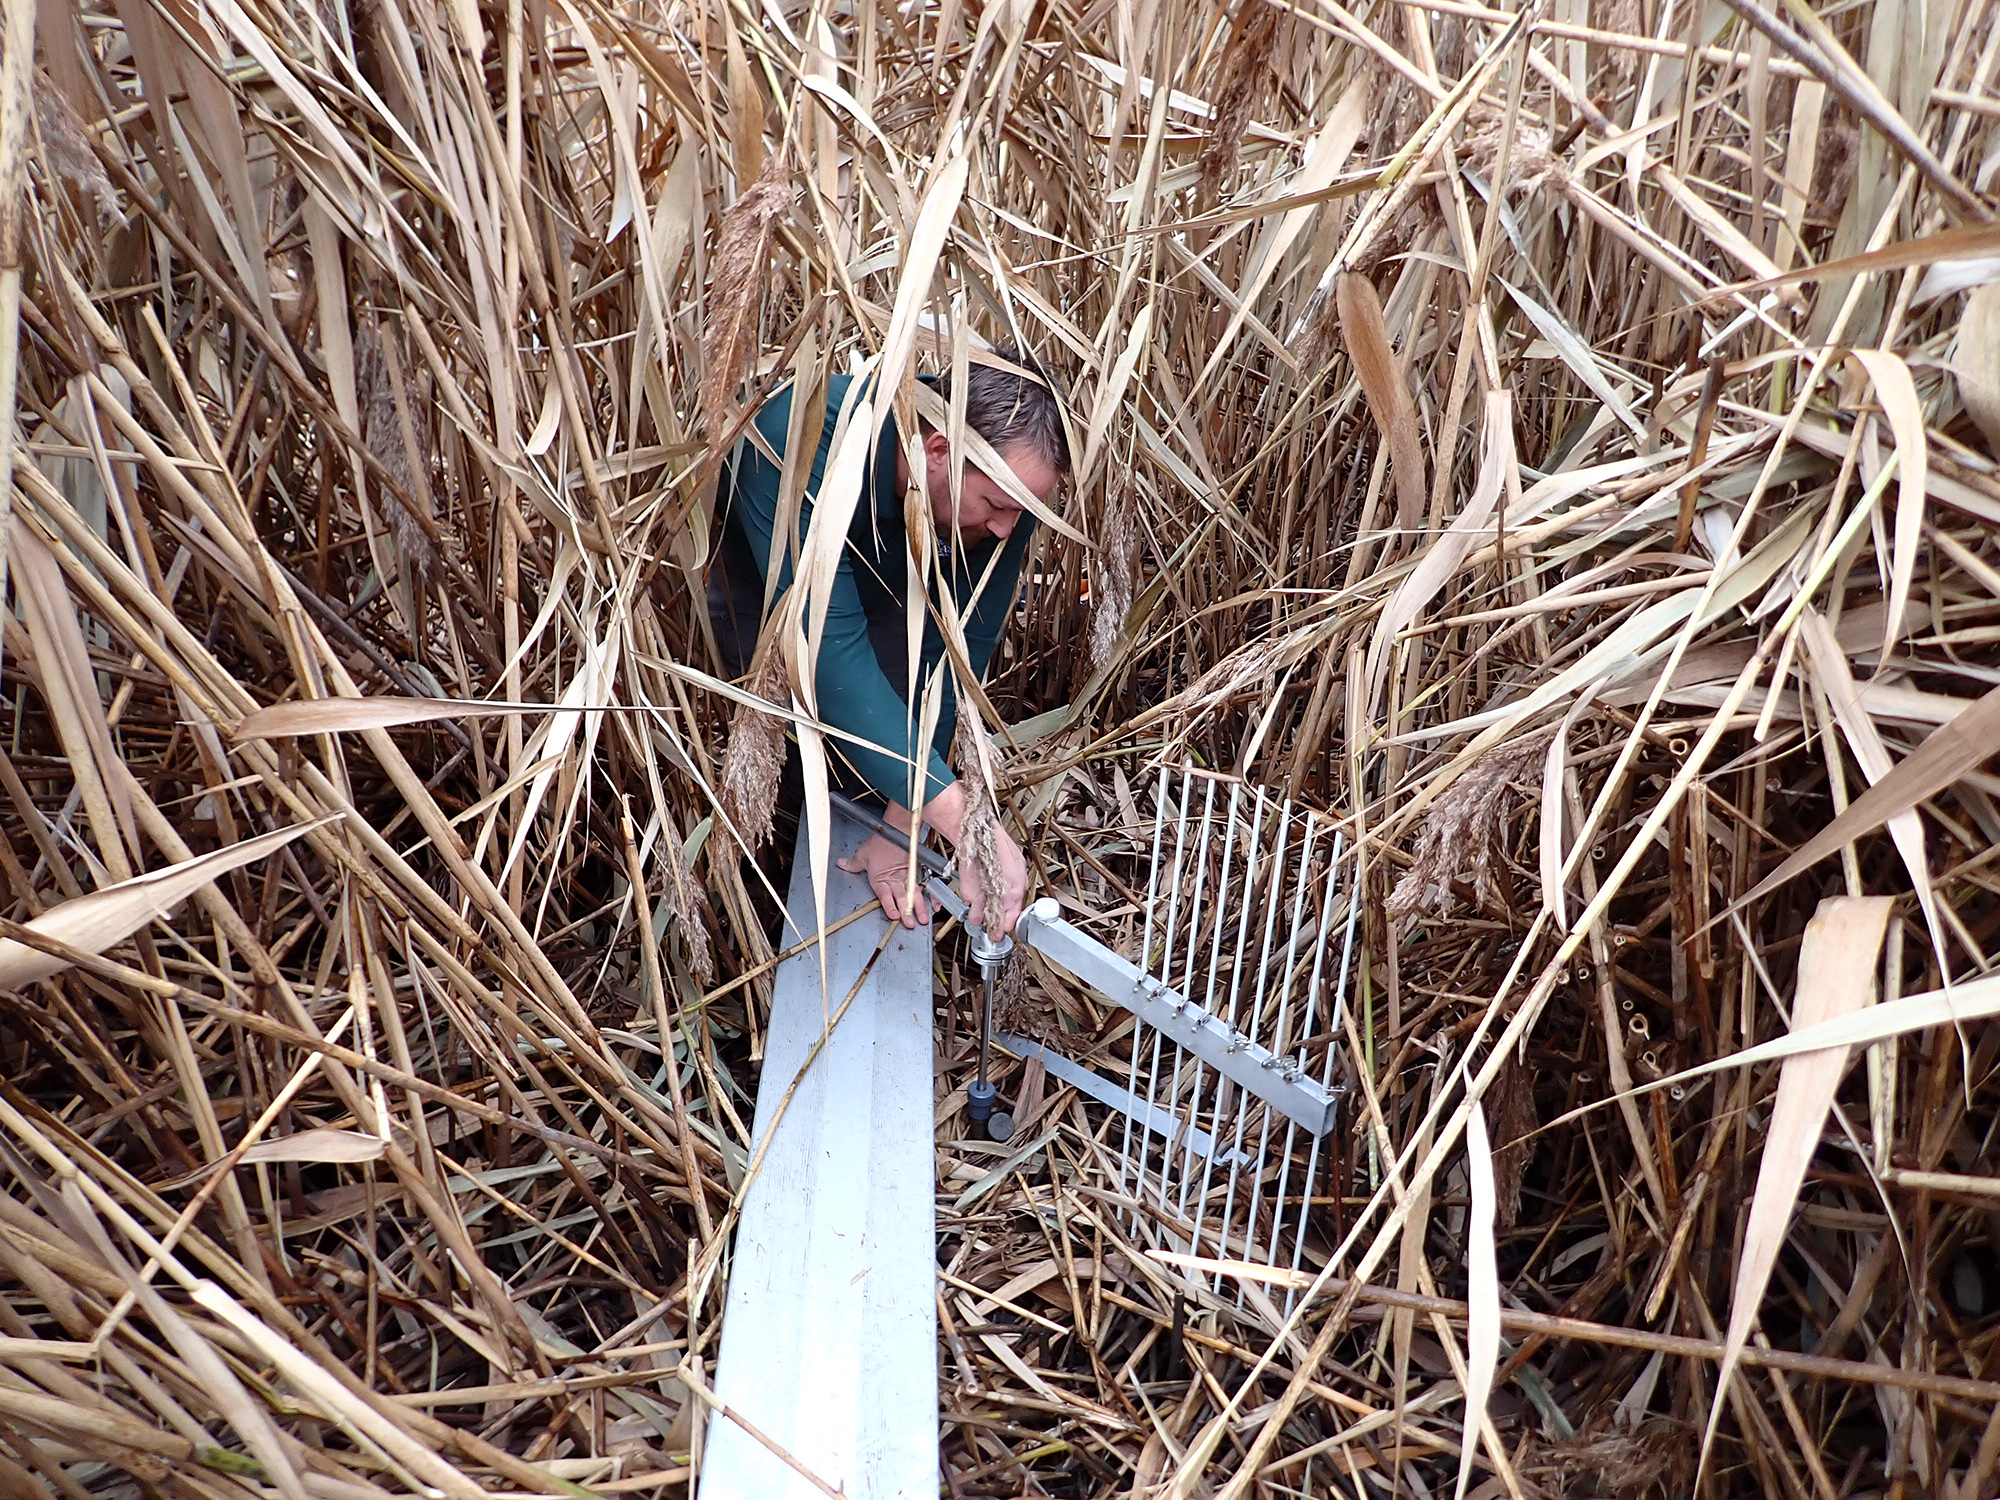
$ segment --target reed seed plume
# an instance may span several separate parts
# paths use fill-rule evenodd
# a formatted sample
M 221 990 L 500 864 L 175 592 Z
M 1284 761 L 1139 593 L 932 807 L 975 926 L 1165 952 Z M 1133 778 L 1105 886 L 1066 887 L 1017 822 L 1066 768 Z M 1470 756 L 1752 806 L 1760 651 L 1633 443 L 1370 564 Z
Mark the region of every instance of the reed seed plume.
M 1130 487 L 1113 484 L 1107 496 L 1103 531 L 1093 563 L 1093 585 L 1089 618 L 1089 660 L 1093 673 L 1108 668 L 1131 611 L 1138 562 L 1139 540 Z
M 68 183 L 91 202 L 101 223 L 110 224 L 122 218 L 117 194 L 101 162 L 88 143 L 84 121 L 46 73 L 38 73 L 34 91 L 35 129 L 42 165 L 51 177 Z
M 410 370 L 406 344 L 396 331 L 386 334 L 373 321 L 364 321 L 355 333 L 356 383 L 361 406 L 363 440 L 404 499 L 389 491 L 379 497 L 379 510 L 388 519 L 396 543 L 389 555 L 406 574 L 422 610 L 437 576 L 437 550 L 417 516 L 435 520 L 429 473 L 429 455 L 435 451 L 431 415 L 431 377 L 425 369 Z
M 1223 181 L 1233 175 L 1239 159 L 1244 134 L 1259 94 L 1275 80 L 1272 65 L 1279 41 L 1281 13 L 1275 6 L 1251 6 L 1237 12 L 1231 26 L 1214 103 L 1214 123 L 1201 152 L 1201 200 L 1212 203 Z
M 975 711 L 970 704 L 961 704 L 953 748 L 953 763 L 966 796 L 958 848 L 961 862 L 969 862 L 977 872 L 981 889 L 988 901 L 1002 889 L 1004 878 L 996 843 L 1000 824 L 987 760 L 994 752 Z
M 757 334 L 760 306 L 769 283 L 771 243 L 778 222 L 788 210 L 791 197 L 789 155 L 782 149 L 768 154 L 756 179 L 723 217 L 717 236 L 708 294 L 708 313 L 703 335 L 705 373 L 700 394 L 706 433 L 715 441 L 733 424 L 737 390 L 759 347 Z
M 753 855 L 770 841 L 786 755 L 785 720 L 779 712 L 769 712 L 746 705 L 738 705 L 731 716 L 719 780 L 719 799 L 722 813 Z M 791 686 L 775 631 L 767 631 L 757 648 L 744 688 L 748 693 L 781 709 L 790 704 Z
M 667 874 L 668 903 L 678 925 L 690 969 L 704 988 L 713 986 L 716 976 L 715 958 L 705 915 L 707 902 L 692 864 L 686 854 L 684 841 L 670 808 L 663 806 L 658 809 L 661 820 L 662 858 Z
M 1410 865 L 1391 891 L 1386 908 L 1392 916 L 1408 916 L 1421 911 L 1439 915 L 1451 908 L 1453 881 L 1470 874 L 1479 907 L 1499 904 L 1501 897 L 1496 872 L 1505 862 L 1504 840 L 1511 807 L 1523 794 L 1522 780 L 1538 767 L 1548 748 L 1549 734 L 1538 733 L 1488 752 L 1431 804 L 1417 838 Z

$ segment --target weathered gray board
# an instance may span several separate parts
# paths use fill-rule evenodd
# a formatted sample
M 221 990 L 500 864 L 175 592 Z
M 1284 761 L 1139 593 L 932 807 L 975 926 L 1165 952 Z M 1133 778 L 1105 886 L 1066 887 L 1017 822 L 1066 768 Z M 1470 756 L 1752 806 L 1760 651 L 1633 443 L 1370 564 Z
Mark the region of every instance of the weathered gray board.
M 885 924 L 876 916 L 860 918 L 828 938 L 825 997 L 816 947 L 785 961 L 777 973 L 754 1129 L 755 1143 L 764 1142 L 780 1103 L 834 1013 L 873 957 L 864 983 L 784 1110 L 736 1230 L 716 1387 L 720 1399 L 849 1500 L 933 1499 L 939 1488 L 935 1285 L 932 950 L 930 929 L 895 930 L 877 958 Z M 701 1484 L 701 1500 L 790 1500 L 820 1492 L 724 1416 L 709 1424 Z M 790 894 L 789 946 L 816 928 L 808 854 L 802 827 Z M 829 925 L 870 900 L 863 880 L 832 868 L 826 908 Z M 837 818 L 833 832 L 833 856 L 850 855 L 866 834 Z

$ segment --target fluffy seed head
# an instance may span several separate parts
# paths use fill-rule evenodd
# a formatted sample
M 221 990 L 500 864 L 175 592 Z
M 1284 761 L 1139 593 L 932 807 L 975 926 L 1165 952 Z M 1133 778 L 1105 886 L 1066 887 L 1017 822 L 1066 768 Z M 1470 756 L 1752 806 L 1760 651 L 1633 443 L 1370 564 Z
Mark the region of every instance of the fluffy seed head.
M 1094 575 L 1090 601 L 1089 634 L 1089 660 L 1092 673 L 1100 672 L 1109 662 L 1132 607 L 1137 566 L 1138 533 L 1128 484 L 1118 486 L 1107 501 L 1105 527 L 1098 553 L 1092 563 Z
M 733 714 L 721 774 L 719 796 L 724 815 L 738 832 L 752 854 L 771 839 L 774 809 L 785 758 L 784 721 L 778 715 L 742 704 Z M 745 687 L 748 692 L 777 706 L 788 702 L 790 694 L 784 661 L 772 637 L 767 636 L 758 648 Z
M 1490 751 L 1432 803 L 1414 852 L 1414 861 L 1390 893 L 1386 908 L 1393 918 L 1424 910 L 1441 915 L 1450 905 L 1450 881 L 1469 869 L 1482 905 L 1499 898 L 1493 872 L 1501 857 L 1501 843 L 1515 782 L 1545 756 L 1553 731 L 1540 732 Z
M 967 791 L 966 809 L 961 827 L 960 857 L 972 863 L 978 873 L 981 889 L 990 896 L 1001 889 L 1003 878 L 996 845 L 998 825 L 997 810 L 980 751 L 984 732 L 971 705 L 961 705 L 954 745 L 954 757 L 961 784 Z

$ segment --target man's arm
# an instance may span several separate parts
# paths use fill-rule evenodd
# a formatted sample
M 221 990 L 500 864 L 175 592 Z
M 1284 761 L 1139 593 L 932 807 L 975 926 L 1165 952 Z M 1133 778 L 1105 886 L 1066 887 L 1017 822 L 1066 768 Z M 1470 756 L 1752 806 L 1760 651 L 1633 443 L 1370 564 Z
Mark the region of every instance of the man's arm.
M 1033 523 L 1025 516 L 1005 544 L 991 576 L 966 620 L 965 635 L 971 666 L 983 678 L 1012 607 Z M 909 879 L 908 845 L 874 836 L 842 868 L 867 875 L 889 918 L 910 927 L 929 921 L 929 907 L 918 885 L 914 890 Z M 992 929 L 1008 934 L 1026 902 L 1026 865 L 1019 847 L 1004 830 L 996 830 L 995 849 L 1003 879 Z M 923 823 L 940 831 L 955 848 L 960 848 L 967 795 L 961 783 L 942 784 L 936 770 L 943 765 L 935 748 L 931 750 L 930 798 L 924 806 Z M 987 926 L 985 896 L 975 861 L 961 858 L 960 877 L 974 921 Z M 935 741 L 948 744 L 956 726 L 955 686 L 947 680 Z M 892 798 L 886 820 L 907 834 L 912 822 L 910 811 Z M 985 558 L 968 557 L 967 595 L 985 569 Z
M 815 668 L 815 688 L 820 718 L 854 738 L 842 738 L 839 746 L 858 772 L 885 800 L 898 801 L 911 795 L 910 765 L 915 762 L 926 768 L 920 794 L 928 801 L 953 780 L 945 761 L 921 741 L 900 693 L 886 678 L 875 654 L 851 561 L 844 551 L 831 592 Z M 739 448 L 730 522 L 739 526 L 761 571 L 772 557 L 782 472 L 747 443 Z M 811 522 L 835 424 L 828 420 L 813 460 L 798 525 L 801 537 Z M 788 391 L 773 398 L 755 422 L 775 450 L 782 450 L 788 435 L 791 399 Z M 775 597 L 793 585 L 793 546 L 778 547 Z
M 964 632 L 969 661 L 978 679 L 984 683 L 999 639 L 1013 611 L 1021 571 L 1034 525 L 1033 517 L 1023 516 L 1002 548 L 986 588 L 977 597 L 968 613 L 965 606 L 987 565 L 981 548 L 965 556 L 966 575 L 955 581 L 954 601 L 965 616 Z M 944 689 L 933 746 L 950 746 L 955 735 L 958 709 L 956 682 L 948 679 Z

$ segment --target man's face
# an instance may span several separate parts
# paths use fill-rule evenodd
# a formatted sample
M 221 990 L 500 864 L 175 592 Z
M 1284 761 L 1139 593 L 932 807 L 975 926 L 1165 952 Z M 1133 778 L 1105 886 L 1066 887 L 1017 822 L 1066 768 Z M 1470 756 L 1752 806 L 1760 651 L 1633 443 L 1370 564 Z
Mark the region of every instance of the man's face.
M 995 480 L 967 459 L 963 465 L 955 518 L 950 481 L 950 443 L 942 433 L 929 432 L 925 440 L 926 475 L 934 521 L 940 535 L 956 537 L 968 545 L 990 537 L 1003 541 L 1009 537 L 1024 512 L 1019 503 Z M 1027 444 L 1016 444 L 1000 451 L 1000 456 L 1039 501 L 1050 501 L 1062 476 Z

